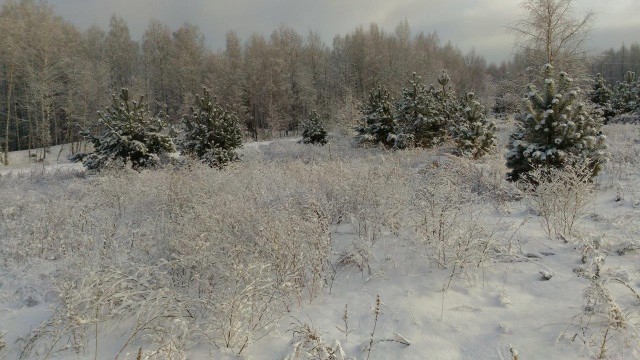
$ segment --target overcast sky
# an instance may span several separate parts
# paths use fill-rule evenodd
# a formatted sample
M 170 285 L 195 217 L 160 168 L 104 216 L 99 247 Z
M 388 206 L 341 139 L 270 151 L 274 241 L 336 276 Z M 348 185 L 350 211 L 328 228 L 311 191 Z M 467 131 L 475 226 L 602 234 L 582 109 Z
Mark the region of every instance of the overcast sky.
M 519 0 L 50 0 L 58 14 L 83 29 L 95 24 L 106 29 L 111 15 L 115 13 L 123 17 L 128 23 L 133 37 L 139 41 L 150 19 L 157 19 L 175 29 L 186 22 L 198 25 L 211 49 L 216 50 L 224 46 L 224 36 L 227 30 L 235 30 L 243 40 L 253 32 L 269 34 L 281 24 L 289 25 L 304 35 L 309 29 L 320 33 L 328 45 L 335 34 L 343 34 L 353 31 L 358 24 L 367 27 L 370 22 L 377 22 L 386 31 L 392 31 L 403 18 L 408 20 L 413 33 L 437 31 L 442 41 L 450 40 L 466 52 L 473 48 L 490 61 L 498 62 L 508 58 L 512 49 L 512 40 L 503 27 L 517 19 Z M 576 0 L 579 13 L 592 9 L 598 13 L 590 44 L 595 48 L 604 49 L 640 41 L 640 16 L 638 12 L 639 0 Z

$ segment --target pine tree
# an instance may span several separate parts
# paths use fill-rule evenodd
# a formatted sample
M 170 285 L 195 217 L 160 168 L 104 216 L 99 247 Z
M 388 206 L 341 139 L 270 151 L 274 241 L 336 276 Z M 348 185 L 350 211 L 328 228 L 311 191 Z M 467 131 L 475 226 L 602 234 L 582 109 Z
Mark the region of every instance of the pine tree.
M 391 147 L 395 144 L 394 127 L 394 117 L 391 104 L 392 98 L 384 86 L 379 86 L 369 94 L 368 102 L 363 106 L 362 113 L 363 114 L 360 125 L 356 127 L 357 132 L 356 139 L 361 145 L 368 144 L 381 144 L 387 147 Z
M 462 155 L 471 157 L 477 159 L 492 151 L 496 147 L 497 143 L 495 132 L 495 123 L 486 119 L 484 106 L 475 98 L 474 93 L 467 93 L 464 97 L 463 102 L 458 115 L 458 119 L 452 127 L 451 132 L 458 149 Z
M 401 100 L 396 105 L 397 121 L 394 133 L 395 148 L 403 148 L 411 146 L 415 146 L 428 148 L 439 145 L 446 139 L 447 133 L 447 119 L 441 111 L 433 89 L 428 89 L 421 81 L 421 77 L 413 73 L 408 86 L 403 87 Z
M 596 111 L 588 109 L 584 104 L 576 103 L 578 99 L 577 91 L 572 89 L 572 80 L 565 73 L 561 73 L 557 88 L 552 65 L 544 65 L 545 79 L 544 91 L 540 93 L 534 85 L 529 85 L 529 92 L 524 102 L 523 112 L 517 117 L 517 129 L 512 135 L 507 156 L 507 166 L 512 170 L 508 176 L 510 180 L 516 181 L 537 166 L 561 168 L 571 161 L 586 161 L 591 169 L 593 176 L 597 174 L 605 160 L 605 137 L 600 130 L 602 119 L 598 116 Z
M 304 144 L 316 144 L 325 145 L 327 142 L 327 133 L 323 125 L 319 116 L 314 109 L 310 114 L 308 119 L 305 120 L 302 124 L 303 134 L 302 132 L 303 137 L 300 142 Z
M 437 80 L 440 85 L 443 88 L 439 91 L 435 91 L 436 96 L 439 106 L 438 111 L 441 116 L 444 117 L 444 121 L 445 121 L 450 125 L 456 117 L 458 113 L 460 104 L 459 103 L 454 92 L 451 89 L 451 85 L 447 90 L 447 86 L 450 82 L 450 77 L 445 70 L 438 76 Z
M 195 106 L 191 107 L 189 113 L 182 118 L 181 122 L 184 132 L 184 136 L 178 143 L 178 147 L 182 154 L 199 160 L 209 166 L 221 168 L 231 162 L 239 160 L 236 149 L 242 145 L 242 132 L 239 121 L 235 114 L 226 110 L 217 103 L 216 98 L 212 96 L 207 88 L 203 88 L 203 97 L 196 96 Z
M 613 108 L 616 114 L 625 114 L 640 110 L 640 85 L 637 81 L 635 72 L 628 71 L 625 76 L 625 81 L 619 82 L 614 91 L 613 98 Z
M 175 147 L 169 135 L 162 133 L 169 126 L 163 118 L 150 117 L 142 96 L 139 101 L 130 101 L 128 89 L 122 89 L 119 97 L 113 96 L 112 105 L 104 112 L 99 113 L 98 125 L 102 130 L 99 136 L 94 136 L 87 131 L 82 131 L 81 135 L 90 140 L 93 145 L 93 153 L 77 155 L 74 160 L 81 161 L 88 170 L 100 170 L 111 165 L 130 163 L 133 169 L 137 169 L 153 167 L 160 164 L 160 155 L 175 151 Z
M 590 100 L 595 104 L 596 108 L 601 111 L 606 120 L 608 120 L 616 115 L 611 102 L 613 93 L 610 87 L 606 85 L 605 81 L 601 74 L 597 74 L 596 77 L 593 88 L 590 94 Z

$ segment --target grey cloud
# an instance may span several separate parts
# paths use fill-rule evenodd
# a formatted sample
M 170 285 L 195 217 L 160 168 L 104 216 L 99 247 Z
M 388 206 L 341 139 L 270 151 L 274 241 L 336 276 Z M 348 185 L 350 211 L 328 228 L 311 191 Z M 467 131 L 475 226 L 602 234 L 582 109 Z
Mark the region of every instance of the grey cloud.
M 224 33 L 229 30 L 235 30 L 243 39 L 254 32 L 268 34 L 281 24 L 290 25 L 302 34 L 310 30 L 318 31 L 329 44 L 336 34 L 345 34 L 359 25 L 367 26 L 374 21 L 388 31 L 392 31 L 399 22 L 406 18 L 414 32 L 428 32 L 437 31 L 443 41 L 451 40 L 465 52 L 473 48 L 490 61 L 500 61 L 509 57 L 512 49 L 511 38 L 506 32 L 504 26 L 511 24 L 518 16 L 518 0 L 512 0 L 308 0 L 66 0 L 50 0 L 60 15 L 84 29 L 93 24 L 106 28 L 111 14 L 116 13 L 127 21 L 135 38 L 140 38 L 150 19 L 157 19 L 175 28 L 186 22 L 198 25 L 207 38 L 208 45 L 214 50 L 224 46 Z M 578 3 L 580 12 L 591 8 L 599 13 L 592 38 L 592 44 L 600 48 L 617 47 L 623 42 L 639 41 L 636 34 L 640 34 L 640 18 L 629 16 L 637 11 L 637 0 L 583 0 Z

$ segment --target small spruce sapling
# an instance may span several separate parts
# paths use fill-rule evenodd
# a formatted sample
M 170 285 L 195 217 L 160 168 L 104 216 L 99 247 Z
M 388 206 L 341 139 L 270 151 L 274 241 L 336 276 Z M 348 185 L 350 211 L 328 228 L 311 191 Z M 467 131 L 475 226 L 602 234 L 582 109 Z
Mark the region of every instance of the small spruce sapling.
M 319 116 L 315 110 L 310 112 L 309 118 L 305 120 L 302 124 L 303 134 L 302 132 L 303 137 L 300 142 L 304 144 L 314 144 L 325 145 L 327 142 L 327 133 L 321 120 Z
M 400 149 L 413 146 L 429 148 L 440 145 L 446 140 L 449 121 L 447 114 L 443 111 L 445 108 L 443 103 L 438 100 L 436 92 L 431 88 L 427 88 L 421 81 L 421 77 L 413 73 L 408 85 L 402 89 L 402 98 L 396 105 L 397 120 L 394 138 L 395 143 L 394 147 Z
M 178 147 L 182 154 L 197 159 L 211 167 L 221 168 L 231 162 L 239 160 L 236 149 L 242 145 L 242 132 L 239 121 L 235 114 L 225 109 L 216 102 L 216 98 L 211 95 L 208 89 L 203 88 L 203 97 L 196 96 L 196 103 L 187 115 L 182 118 L 181 123 L 184 130 L 184 136 L 178 143 Z
M 467 93 L 464 97 L 462 105 L 459 112 L 458 118 L 451 128 L 451 132 L 458 150 L 461 155 L 470 157 L 477 159 L 491 152 L 496 147 L 497 143 L 495 132 L 495 123 L 486 119 L 484 106 L 475 98 L 473 93 Z
M 534 85 L 529 85 L 529 91 L 525 99 L 523 112 L 517 116 L 517 127 L 511 138 L 507 155 L 507 165 L 511 170 L 508 176 L 509 180 L 516 181 L 537 167 L 563 168 L 570 161 L 587 162 L 592 176 L 597 175 L 606 159 L 605 148 L 605 137 L 600 130 L 603 121 L 597 112 L 578 102 L 578 93 L 572 86 L 572 79 L 565 73 L 560 73 L 558 82 L 554 77 L 553 67 L 548 64 L 544 66 L 545 78 L 544 90 L 540 92 Z
M 627 71 L 624 81 L 618 83 L 614 90 L 613 95 L 612 105 L 616 115 L 625 114 L 640 110 L 640 84 L 637 80 L 635 72 Z
M 75 161 L 81 161 L 87 169 L 98 171 L 112 165 L 130 163 L 133 169 L 149 168 L 159 165 L 161 155 L 175 151 L 175 147 L 171 137 L 163 132 L 169 127 L 164 119 L 157 117 L 153 117 L 149 114 L 143 97 L 136 101 L 130 101 L 128 89 L 122 89 L 119 97 L 112 95 L 112 105 L 103 112 L 99 113 L 98 125 L 101 130 L 99 136 L 94 136 L 89 131 L 83 130 L 79 133 L 93 144 L 93 152 L 88 154 L 79 154 L 71 159 Z
M 391 103 L 392 99 L 387 89 L 383 86 L 379 86 L 369 94 L 368 102 L 363 106 L 361 122 L 356 128 L 357 133 L 356 138 L 359 144 L 364 145 L 369 144 L 374 145 L 381 144 L 386 147 L 393 147 L 394 143 L 394 116 Z
M 594 83 L 593 88 L 590 94 L 590 99 L 598 110 L 602 111 L 602 115 L 604 116 L 605 120 L 609 120 L 616 115 L 616 114 L 613 108 L 612 101 L 613 92 L 607 84 L 601 74 L 597 74 Z
M 438 110 L 441 116 L 444 117 L 444 121 L 449 125 L 455 120 L 460 105 L 455 95 L 454 91 L 452 91 L 450 83 L 451 81 L 450 77 L 446 71 L 443 71 L 441 75 L 438 76 L 437 80 L 442 89 L 435 92 L 437 101 L 439 105 L 439 109 Z

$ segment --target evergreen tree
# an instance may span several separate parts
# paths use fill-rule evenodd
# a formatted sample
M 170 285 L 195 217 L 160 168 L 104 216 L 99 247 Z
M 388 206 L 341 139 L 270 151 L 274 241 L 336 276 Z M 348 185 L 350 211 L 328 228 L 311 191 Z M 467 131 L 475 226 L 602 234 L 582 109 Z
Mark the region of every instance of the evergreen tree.
M 445 122 L 449 125 L 453 122 L 456 117 L 458 113 L 460 104 L 459 103 L 454 92 L 451 90 L 451 86 L 447 86 L 450 82 L 450 77 L 445 70 L 438 76 L 437 80 L 442 88 L 441 90 L 435 92 L 437 101 L 439 105 L 437 110 L 439 114 L 443 117 Z
M 608 120 L 616 115 L 611 102 L 613 93 L 610 87 L 606 85 L 605 81 L 601 74 L 597 74 L 596 77 L 593 88 L 590 94 L 590 100 L 595 104 L 596 108 L 601 111 L 606 120 Z
M 497 143 L 495 132 L 495 123 L 486 119 L 484 106 L 475 98 L 474 93 L 467 93 L 464 97 L 463 102 L 458 115 L 458 119 L 452 127 L 451 132 L 460 154 L 477 159 L 492 151 L 496 147 Z
M 628 71 L 625 76 L 625 81 L 619 82 L 615 89 L 613 96 L 613 108 L 616 114 L 624 114 L 633 112 L 640 109 L 640 85 L 637 81 L 635 72 Z
M 153 167 L 160 164 L 160 155 L 175 151 L 175 148 L 170 136 L 162 133 L 168 126 L 164 119 L 150 116 L 142 96 L 139 101 L 130 101 L 128 89 L 122 89 L 119 97 L 113 96 L 112 105 L 104 112 L 99 113 L 98 125 L 102 130 L 99 136 L 93 136 L 87 131 L 82 131 L 81 135 L 90 140 L 93 145 L 93 153 L 77 155 L 74 160 L 83 162 L 84 166 L 91 170 L 100 170 L 112 164 L 119 164 L 130 163 L 134 169 Z
M 240 160 L 235 150 L 242 145 L 242 132 L 239 121 L 235 114 L 218 105 L 215 97 L 211 96 L 208 88 L 203 88 L 203 97 L 196 96 L 195 106 L 190 108 L 189 113 L 182 118 L 181 122 L 184 132 L 184 137 L 179 141 L 178 146 L 183 155 L 197 159 L 210 166 L 221 168 L 230 162 Z
M 572 81 L 565 73 L 560 73 L 558 88 L 553 75 L 553 67 L 549 65 L 544 65 L 545 79 L 544 91 L 540 93 L 534 85 L 529 85 L 529 92 L 524 102 L 523 112 L 517 117 L 517 129 L 512 135 L 507 156 L 507 165 L 511 170 L 508 176 L 510 180 L 516 181 L 537 166 L 562 168 L 570 161 L 585 161 L 589 164 L 593 175 L 597 174 L 605 160 L 605 137 L 600 130 L 602 119 L 598 116 L 596 111 L 590 110 L 582 104 L 576 104 L 578 97 L 576 90 L 571 89 Z
M 321 121 L 319 116 L 314 109 L 310 114 L 308 119 L 305 120 L 302 124 L 303 134 L 302 132 L 303 137 L 300 142 L 306 144 L 316 144 L 325 145 L 327 142 L 327 133 Z
M 392 98 L 384 86 L 379 86 L 369 94 L 368 102 L 363 106 L 362 113 L 363 114 L 360 125 L 356 127 L 357 132 L 356 139 L 360 144 L 381 144 L 387 147 L 393 147 L 395 142 L 394 129 L 394 117 L 391 104 Z
M 437 101 L 435 93 L 433 89 L 428 89 L 425 85 L 421 83 L 421 78 L 413 73 L 408 86 L 403 87 L 401 100 L 396 105 L 397 121 L 394 140 L 396 148 L 404 148 L 410 146 L 415 146 L 428 148 L 442 144 L 446 138 L 447 134 L 447 119 L 442 112 L 441 104 Z

